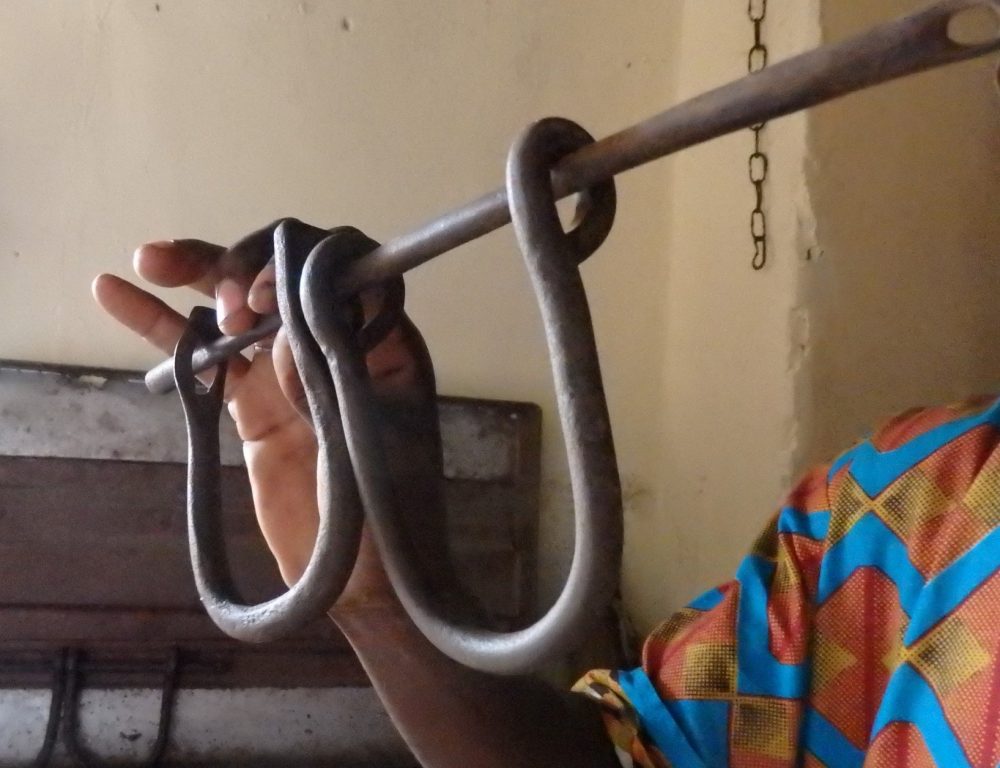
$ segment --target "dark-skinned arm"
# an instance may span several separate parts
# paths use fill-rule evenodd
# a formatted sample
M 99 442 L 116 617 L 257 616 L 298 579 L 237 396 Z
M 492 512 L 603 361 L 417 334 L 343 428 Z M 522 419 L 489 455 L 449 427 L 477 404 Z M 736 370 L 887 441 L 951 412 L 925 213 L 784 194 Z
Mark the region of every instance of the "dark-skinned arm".
M 442 655 L 426 641 L 399 606 L 389 586 L 374 546 L 366 533 L 355 572 L 331 615 L 353 646 L 400 733 L 426 768 L 560 766 L 613 768 L 618 765 L 595 704 L 527 677 L 495 677 L 470 670 Z M 243 443 L 258 520 L 285 580 L 294 583 L 307 563 L 316 531 L 316 444 L 311 429 L 293 404 L 302 399 L 287 343 L 279 332 L 271 354 L 257 355 L 251 363 L 237 359 L 230 366 L 226 397 Z M 407 320 L 367 356 L 367 364 L 377 393 L 387 407 L 387 421 L 402 425 L 400 449 L 423 459 L 409 462 L 407 475 L 397 477 L 401 498 L 412 500 L 405 511 L 409 529 L 416 533 L 426 554 L 441 546 L 441 520 L 431 511 L 438 492 L 430 479 L 441 468 L 437 430 L 413 430 L 413 426 L 437 421 L 424 406 L 434 398 L 429 356 L 415 328 Z M 163 287 L 191 286 L 217 301 L 223 331 L 236 335 L 251 326 L 260 314 L 275 311 L 266 267 L 259 275 L 228 272 L 226 249 L 196 240 L 153 243 L 136 251 L 135 268 L 141 277 Z M 94 281 L 95 299 L 111 316 L 165 353 L 171 353 L 186 321 L 158 298 L 121 278 L 103 274 Z M 448 568 L 438 573 L 445 585 L 452 580 Z

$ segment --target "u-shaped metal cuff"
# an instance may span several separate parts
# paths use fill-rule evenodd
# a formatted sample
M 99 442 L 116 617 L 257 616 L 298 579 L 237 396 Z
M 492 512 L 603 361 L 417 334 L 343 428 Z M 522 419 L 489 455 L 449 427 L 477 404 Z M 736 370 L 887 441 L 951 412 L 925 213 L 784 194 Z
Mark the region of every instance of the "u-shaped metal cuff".
M 582 222 L 568 234 L 562 231 L 549 179 L 549 169 L 562 156 L 593 140 L 581 127 L 562 119 L 548 119 L 532 125 L 513 145 L 508 164 L 507 181 L 513 221 L 539 304 L 546 331 L 568 459 L 576 514 L 574 558 L 566 584 L 552 608 L 531 626 L 508 633 L 452 624 L 439 610 L 435 596 L 421 586 L 426 582 L 415 569 L 416 553 L 397 525 L 385 457 L 371 416 L 374 412 L 362 359 L 350 354 L 349 339 L 322 309 L 331 277 L 316 254 L 310 257 L 303 274 L 303 309 L 326 358 L 341 406 L 344 428 L 361 499 L 391 581 L 403 605 L 418 627 L 439 650 L 467 666 L 494 673 L 515 673 L 534 668 L 578 644 L 604 615 L 618 586 L 623 536 L 620 484 L 590 314 L 578 264 L 604 241 L 615 216 L 614 183 L 606 182 L 583 196 Z
M 197 344 L 219 333 L 212 310 L 196 308 L 175 352 L 175 380 L 185 410 L 189 439 L 188 502 L 188 531 L 191 558 L 196 585 L 203 604 L 214 622 L 231 637 L 251 642 L 264 642 L 286 635 L 329 610 L 347 583 L 357 556 L 363 518 L 327 366 L 309 332 L 297 300 L 288 300 L 292 288 L 297 292 L 302 255 L 331 233 L 304 225 L 293 227 L 281 224 L 275 232 L 278 290 L 281 312 L 312 417 L 318 445 L 317 471 L 319 524 L 313 552 L 301 578 L 281 596 L 253 606 L 243 600 L 231 576 L 221 518 L 222 509 L 218 423 L 221 412 L 226 372 L 225 364 L 219 366 L 210 387 L 200 385 L 191 368 L 191 358 Z
M 617 590 L 623 538 L 620 484 L 593 329 L 578 264 L 603 243 L 613 223 L 616 201 L 613 181 L 606 181 L 581 195 L 578 225 L 564 233 L 551 188 L 549 170 L 561 157 L 594 140 L 581 127 L 555 117 L 531 125 L 514 144 L 508 161 L 507 182 L 513 222 L 542 314 L 551 360 L 576 512 L 574 559 L 565 585 L 555 604 L 531 626 L 511 632 L 496 632 L 452 621 L 420 568 L 415 547 L 399 523 L 398 506 L 376 417 L 377 409 L 365 361 L 348 313 L 330 303 L 332 289 L 352 255 L 363 255 L 377 245 L 356 230 L 346 227 L 329 233 L 294 222 L 283 222 L 274 233 L 280 311 L 305 388 L 319 444 L 318 472 L 320 532 L 304 577 L 284 595 L 257 606 L 243 604 L 229 574 L 219 520 L 218 416 L 221 409 L 224 369 L 206 391 L 200 393 L 189 364 L 196 336 L 209 330 L 210 317 L 197 314 L 177 351 L 177 382 L 188 416 L 191 454 L 189 511 L 191 552 L 199 591 L 212 618 L 228 633 L 243 640 L 259 641 L 282 635 L 329 609 L 346 582 L 356 557 L 363 507 L 392 585 L 415 624 L 439 650 L 467 666 L 494 673 L 514 673 L 532 669 L 575 646 L 599 621 Z

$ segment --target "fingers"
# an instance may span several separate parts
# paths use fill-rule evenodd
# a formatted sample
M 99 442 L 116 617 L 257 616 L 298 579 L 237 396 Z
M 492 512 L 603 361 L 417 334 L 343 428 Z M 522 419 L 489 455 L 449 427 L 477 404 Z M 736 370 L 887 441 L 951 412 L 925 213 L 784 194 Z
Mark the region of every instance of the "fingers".
M 133 257 L 133 266 L 139 276 L 153 284 L 165 287 L 191 286 L 208 296 L 215 296 L 216 265 L 226 248 L 199 240 L 155 241 L 137 248 Z
M 246 332 L 257 323 L 260 314 L 269 314 L 277 311 L 276 305 L 261 312 L 250 305 L 248 300 L 252 286 L 256 284 L 259 273 L 267 271 L 271 264 L 269 283 L 273 285 L 274 230 L 279 222 L 274 222 L 244 237 L 232 246 L 220 257 L 216 270 L 219 279 L 216 295 L 219 312 L 219 327 L 228 335 L 236 335 Z
M 290 346 L 284 328 L 281 328 L 275 337 L 271 352 L 272 360 L 278 384 L 286 400 L 291 403 L 302 417 L 311 422 L 311 416 L 303 385 L 297 371 Z
M 166 354 L 171 354 L 186 325 L 186 319 L 156 297 L 120 278 L 109 274 L 101 274 L 92 282 L 92 292 L 97 303 L 116 320 Z
M 418 332 L 409 319 L 404 317 L 402 323 L 395 328 L 373 349 L 366 354 L 366 365 L 375 392 L 379 397 L 394 400 L 405 400 L 421 396 L 428 390 L 433 390 L 433 376 L 429 361 L 429 355 Z M 311 422 L 311 416 L 302 381 L 299 376 L 285 330 L 281 328 L 275 337 L 270 353 L 279 386 L 285 398 L 306 420 Z
M 244 442 L 254 442 L 265 440 L 279 432 L 283 432 L 289 427 L 303 426 L 308 432 L 308 427 L 304 424 L 295 410 L 281 395 L 274 369 L 271 365 L 251 365 L 239 388 L 229 402 L 229 411 L 236 423 L 240 437 Z
M 249 280 L 245 278 L 224 277 L 217 284 L 215 294 L 219 329 L 228 336 L 235 336 L 250 330 L 258 320 L 258 316 L 247 304 L 247 293 L 249 286 Z
M 273 257 L 257 275 L 250 288 L 248 296 L 248 306 L 255 312 L 261 315 L 275 314 L 278 310 L 276 287 L 275 263 Z
M 216 284 L 226 278 L 232 278 L 248 287 L 257 273 L 270 259 L 273 253 L 273 237 L 274 223 L 250 234 L 228 248 L 197 239 L 168 240 L 148 243 L 135 250 L 133 262 L 137 274 L 144 279 L 163 287 L 191 286 L 206 295 L 214 297 Z
M 168 287 L 189 286 L 216 300 L 219 328 L 228 335 L 238 335 L 252 328 L 258 320 L 258 315 L 248 304 L 248 294 L 258 272 L 269 263 L 273 254 L 273 233 L 275 224 L 271 224 L 248 235 L 227 249 L 205 241 L 192 239 L 154 242 L 140 247 L 134 254 L 134 267 L 139 276 L 157 285 Z M 263 302 L 267 313 L 276 311 L 276 306 Z M 269 277 L 261 282 L 273 285 L 273 267 Z
M 200 240 L 159 241 L 144 245 L 135 251 L 134 264 L 137 274 L 157 285 L 168 287 L 187 285 L 216 300 L 219 329 L 227 335 L 238 335 L 257 325 L 259 315 L 277 313 L 276 283 L 273 244 L 275 224 L 271 224 L 247 236 L 228 249 Z M 385 398 L 406 400 L 433 389 L 433 375 L 426 348 L 412 323 L 405 317 L 366 357 L 376 394 Z M 103 274 L 94 283 L 94 297 L 112 316 L 166 353 L 171 353 L 187 321 L 154 296 L 119 278 Z M 286 337 L 283 331 L 276 337 L 271 354 L 274 369 L 272 382 L 259 382 L 263 389 L 279 389 L 297 412 L 309 419 L 308 406 Z M 383 312 L 387 298 L 385 287 L 366 290 L 360 295 L 365 317 L 369 320 Z M 234 359 L 226 396 L 232 400 L 235 382 L 244 377 L 249 364 L 244 358 Z M 248 432 L 264 433 L 285 415 L 271 412 L 262 423 L 254 423 Z M 255 370 L 267 366 L 262 362 Z
M 370 378 L 377 394 L 387 394 L 395 390 L 402 390 L 413 384 L 416 362 L 413 352 L 401 327 L 397 326 L 376 346 L 367 354 L 366 361 Z
M 188 321 L 157 297 L 118 277 L 108 274 L 101 274 L 92 282 L 92 292 L 96 301 L 110 316 L 164 353 L 171 355 Z M 236 356 L 230 359 L 226 385 L 227 397 L 233 392 L 246 372 L 249 364 L 243 357 Z
M 156 285 L 167 287 L 189 286 L 205 295 L 216 299 L 219 328 L 228 335 L 237 335 L 250 329 L 257 322 L 257 315 L 247 306 L 246 293 L 252 277 L 245 273 L 245 265 L 241 263 L 240 255 L 219 246 L 204 241 L 190 240 L 163 241 L 146 244 L 136 250 L 133 259 L 134 268 L 139 276 Z
M 402 313 L 398 324 L 379 344 L 368 353 L 366 360 L 374 391 L 383 400 L 401 402 L 417 402 L 435 395 L 436 387 L 432 360 L 426 344 L 418 329 L 406 314 Z

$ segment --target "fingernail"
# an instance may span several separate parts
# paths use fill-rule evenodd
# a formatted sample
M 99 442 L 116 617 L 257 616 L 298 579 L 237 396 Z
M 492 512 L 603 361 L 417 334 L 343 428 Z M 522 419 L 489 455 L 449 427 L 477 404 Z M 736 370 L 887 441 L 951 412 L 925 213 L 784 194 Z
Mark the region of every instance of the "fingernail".
M 221 329 L 230 316 L 245 305 L 245 300 L 242 287 L 234 280 L 230 278 L 225 278 L 218 283 L 216 289 L 216 295 L 218 324 Z
M 259 314 L 269 314 L 274 312 L 276 308 L 276 289 L 274 284 L 269 282 L 263 282 L 252 287 L 248 296 L 248 304 L 250 308 Z

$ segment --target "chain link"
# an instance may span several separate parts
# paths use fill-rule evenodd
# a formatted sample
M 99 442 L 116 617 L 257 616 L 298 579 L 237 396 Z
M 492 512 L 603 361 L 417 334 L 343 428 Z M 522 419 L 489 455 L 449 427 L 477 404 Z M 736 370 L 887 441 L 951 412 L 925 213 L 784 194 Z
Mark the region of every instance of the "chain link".
M 750 228 L 754 251 L 752 266 L 754 270 L 760 270 L 765 266 L 767 259 L 767 219 L 763 209 L 764 201 L 764 189 L 768 174 L 768 157 L 762 150 L 761 135 L 767 123 L 759 123 L 751 127 L 753 135 L 753 149 L 748 162 L 749 177 L 755 191 L 755 205 L 750 216 Z M 754 74 L 764 69 L 768 64 L 768 49 L 763 38 L 763 25 L 767 12 L 767 0 L 748 0 L 748 16 L 753 25 L 754 40 L 747 56 L 747 66 L 749 74 Z

